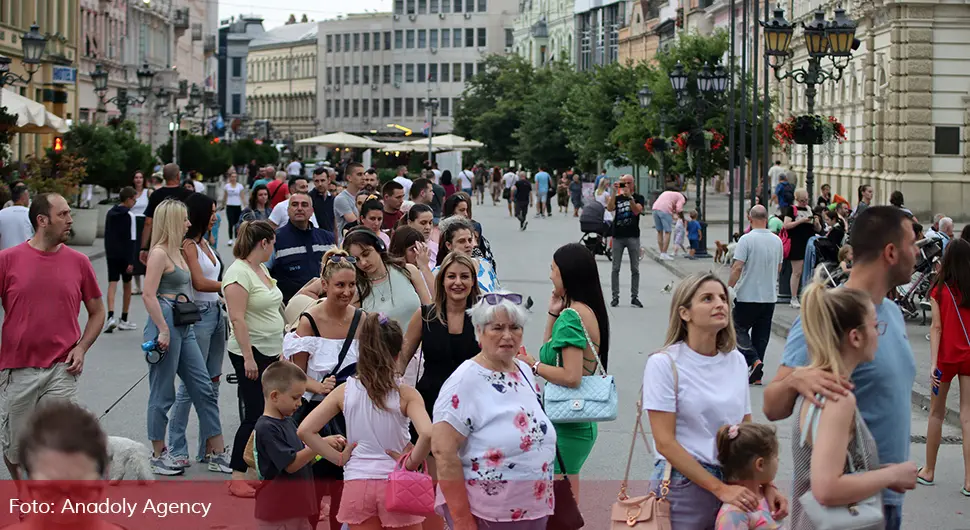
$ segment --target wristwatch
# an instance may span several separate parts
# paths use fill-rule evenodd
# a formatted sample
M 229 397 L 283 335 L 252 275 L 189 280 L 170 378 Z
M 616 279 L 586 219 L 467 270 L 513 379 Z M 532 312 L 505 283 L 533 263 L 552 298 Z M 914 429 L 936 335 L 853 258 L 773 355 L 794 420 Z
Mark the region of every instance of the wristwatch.
M 538 376 L 538 368 L 541 363 L 542 362 L 537 360 L 531 367 L 532 371 L 535 376 Z

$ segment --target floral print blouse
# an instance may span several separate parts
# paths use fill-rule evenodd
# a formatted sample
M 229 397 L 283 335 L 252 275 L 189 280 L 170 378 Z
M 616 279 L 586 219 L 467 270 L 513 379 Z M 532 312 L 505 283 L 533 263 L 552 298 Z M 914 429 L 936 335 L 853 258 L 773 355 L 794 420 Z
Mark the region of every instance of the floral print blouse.
M 771 510 L 766 499 L 762 498 L 757 510 L 750 512 L 745 512 L 735 506 L 728 504 L 722 504 L 716 520 L 716 530 L 773 530 L 781 528 L 773 519 L 771 515 Z
M 468 359 L 444 382 L 434 406 L 433 423 L 446 422 L 467 439 L 458 454 L 462 463 L 471 513 L 479 519 L 500 522 L 538 519 L 552 514 L 554 506 L 553 487 L 553 463 L 556 447 L 556 431 L 540 405 L 537 396 L 538 387 L 528 366 L 517 360 L 517 372 L 494 372 Z M 436 504 L 441 505 L 446 502 L 439 487 Z

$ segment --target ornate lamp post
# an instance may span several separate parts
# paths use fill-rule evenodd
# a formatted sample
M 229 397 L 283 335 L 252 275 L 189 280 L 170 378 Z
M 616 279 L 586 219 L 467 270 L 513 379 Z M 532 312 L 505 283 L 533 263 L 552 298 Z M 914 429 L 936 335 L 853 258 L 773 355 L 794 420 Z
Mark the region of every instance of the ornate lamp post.
M 119 88 L 116 96 L 109 99 L 105 99 L 108 87 L 109 72 L 103 68 L 102 64 L 98 62 L 94 71 L 90 73 L 94 85 L 94 89 L 99 98 L 98 113 L 102 115 L 107 112 L 106 105 L 113 102 L 119 110 L 122 122 L 126 119 L 128 106 L 144 104 L 151 91 L 155 74 L 150 68 L 148 64 L 144 64 L 136 73 L 139 87 L 139 97 L 129 96 L 126 88 Z
M 34 74 L 39 70 L 42 57 L 46 49 L 47 39 L 39 31 L 39 25 L 33 24 L 29 31 L 20 37 L 23 57 L 22 63 L 27 73 L 26 78 L 10 71 L 10 65 L 13 61 L 8 57 L 0 55 L 0 101 L 2 101 L 2 90 L 3 86 L 16 83 L 29 84 Z
M 825 13 L 821 10 L 815 10 L 812 22 L 802 24 L 806 47 L 809 57 L 807 67 L 782 71 L 784 64 L 793 54 L 790 50 L 793 35 L 794 25 L 784 18 L 784 11 L 779 4 L 773 11 L 774 15 L 772 19 L 762 23 L 765 37 L 765 55 L 771 66 L 777 80 L 792 79 L 795 83 L 805 84 L 808 114 L 814 114 L 816 86 L 826 81 L 839 81 L 851 57 L 852 50 L 858 47 L 858 42 L 855 38 L 856 23 L 846 17 L 844 9 L 840 6 L 836 8 L 834 18 L 830 21 L 825 21 Z M 807 146 L 806 185 L 811 203 L 814 193 L 814 146 L 810 142 Z M 822 69 L 822 60 L 826 57 L 830 58 L 833 69 Z
M 433 165 L 433 130 L 435 114 L 439 106 L 439 100 L 436 98 L 432 98 L 423 98 L 422 101 L 425 106 L 426 112 L 428 116 L 428 160 L 429 168 Z
M 638 101 L 641 109 L 646 109 L 651 105 L 652 101 L 653 93 L 645 83 L 644 85 L 637 93 Z M 661 152 L 660 156 L 659 175 L 659 180 L 660 184 L 659 189 L 662 190 L 665 183 L 665 153 Z M 660 122 L 660 136 L 665 137 L 666 114 L 661 112 L 658 117 Z
M 710 64 L 705 64 L 700 72 L 696 74 L 696 86 L 691 82 L 690 75 L 679 61 L 673 71 L 668 75 L 677 99 L 677 103 L 682 112 L 690 113 L 694 121 L 691 133 L 691 138 L 701 138 L 704 133 L 704 125 L 708 111 L 716 105 L 716 100 L 723 94 L 728 82 L 728 75 L 725 69 L 719 64 L 712 68 Z M 702 178 L 701 164 L 699 160 L 695 162 L 695 183 L 696 187 L 695 208 L 700 217 L 701 231 L 700 249 L 695 255 L 702 257 L 708 257 L 706 246 L 707 223 L 705 214 L 702 210 L 701 202 L 702 186 L 701 182 Z

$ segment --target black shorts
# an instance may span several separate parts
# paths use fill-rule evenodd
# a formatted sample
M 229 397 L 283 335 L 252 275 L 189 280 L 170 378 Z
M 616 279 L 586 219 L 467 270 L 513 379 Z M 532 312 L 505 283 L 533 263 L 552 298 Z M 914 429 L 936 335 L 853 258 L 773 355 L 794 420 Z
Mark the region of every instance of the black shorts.
M 127 260 L 119 258 L 107 258 L 108 280 L 110 282 L 116 282 L 120 279 L 125 283 L 131 282 L 132 274 L 127 272 L 127 268 L 131 263 Z

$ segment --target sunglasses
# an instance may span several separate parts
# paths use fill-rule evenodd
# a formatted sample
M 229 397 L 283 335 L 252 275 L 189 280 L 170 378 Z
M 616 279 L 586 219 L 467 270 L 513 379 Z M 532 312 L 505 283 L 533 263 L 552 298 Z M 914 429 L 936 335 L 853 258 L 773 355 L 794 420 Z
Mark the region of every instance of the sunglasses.
M 515 305 L 521 305 L 523 301 L 523 297 L 521 294 L 513 293 L 502 294 L 498 293 L 488 293 L 483 296 L 483 300 L 488 304 L 493 306 L 498 304 L 505 300 Z
M 338 255 L 334 255 L 329 258 L 329 263 L 338 263 L 341 261 L 345 261 L 351 264 L 356 264 L 357 260 L 355 257 L 351 256 Z

